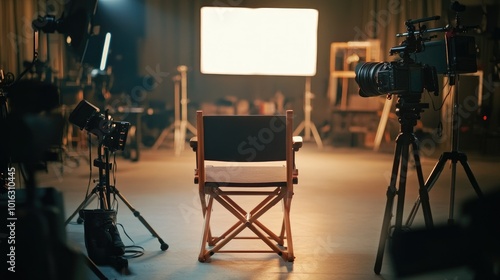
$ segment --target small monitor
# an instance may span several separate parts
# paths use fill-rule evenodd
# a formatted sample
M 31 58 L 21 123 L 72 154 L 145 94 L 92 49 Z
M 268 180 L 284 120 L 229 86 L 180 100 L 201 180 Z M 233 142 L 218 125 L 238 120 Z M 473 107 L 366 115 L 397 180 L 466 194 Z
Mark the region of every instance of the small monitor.
M 436 41 L 425 42 L 424 45 L 423 51 L 414 55 L 416 56 L 415 61 L 420 63 L 429 65 L 435 67 L 438 74 L 446 74 L 448 70 L 447 63 L 446 49 L 446 45 L 444 40 L 438 40 Z

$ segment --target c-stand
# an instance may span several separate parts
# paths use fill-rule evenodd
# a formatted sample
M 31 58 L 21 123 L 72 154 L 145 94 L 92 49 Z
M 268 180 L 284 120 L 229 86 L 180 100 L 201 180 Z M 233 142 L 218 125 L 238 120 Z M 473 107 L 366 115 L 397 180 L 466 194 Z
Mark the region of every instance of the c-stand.
M 119 191 L 115 186 L 110 185 L 110 172 L 112 165 L 109 161 L 109 149 L 103 145 L 101 140 L 98 147 L 98 158 L 94 160 L 94 166 L 99 167 L 99 181 L 90 194 L 87 195 L 84 200 L 73 213 L 65 222 L 66 226 L 71 221 L 73 217 L 89 204 L 95 197 L 93 196 L 98 194 L 100 201 L 100 208 L 104 210 L 109 210 L 110 205 L 109 205 L 111 194 L 116 195 L 124 202 L 131 211 L 150 232 L 155 238 L 157 238 L 160 244 L 160 249 L 163 251 L 167 250 L 169 246 L 162 239 L 140 214 Z M 83 220 L 79 217 L 78 221 L 80 224 Z M 104 155 L 102 154 L 102 150 L 104 150 Z

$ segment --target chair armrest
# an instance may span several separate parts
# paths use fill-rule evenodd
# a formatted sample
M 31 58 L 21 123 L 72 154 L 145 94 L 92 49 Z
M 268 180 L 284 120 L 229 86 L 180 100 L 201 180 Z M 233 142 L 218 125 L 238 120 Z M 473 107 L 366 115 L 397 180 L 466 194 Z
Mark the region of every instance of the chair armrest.
M 197 150 L 197 143 L 198 145 L 197 137 L 195 136 L 191 138 L 190 137 L 190 142 L 189 140 L 190 146 L 193 150 L 195 153 Z
M 294 151 L 298 151 L 302 146 L 303 142 L 303 140 L 301 136 L 293 136 L 292 142 L 293 144 L 292 143 L 293 149 Z

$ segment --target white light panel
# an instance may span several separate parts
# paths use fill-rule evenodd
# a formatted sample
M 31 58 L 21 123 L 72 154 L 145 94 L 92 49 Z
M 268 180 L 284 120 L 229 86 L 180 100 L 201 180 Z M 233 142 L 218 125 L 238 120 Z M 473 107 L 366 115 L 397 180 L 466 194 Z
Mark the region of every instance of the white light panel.
M 283 8 L 255 8 L 215 7 L 202 7 L 201 12 L 201 55 L 200 67 L 202 74 L 259 75 L 302 76 L 314 76 L 316 72 L 318 11 L 313 9 Z

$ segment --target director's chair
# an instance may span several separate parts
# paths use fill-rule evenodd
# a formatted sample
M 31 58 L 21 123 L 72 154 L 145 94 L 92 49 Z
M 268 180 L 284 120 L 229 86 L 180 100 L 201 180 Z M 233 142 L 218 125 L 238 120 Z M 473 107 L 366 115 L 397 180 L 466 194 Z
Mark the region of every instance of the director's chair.
M 298 136 L 293 137 L 293 111 L 289 110 L 282 116 L 252 115 L 248 116 L 218 115 L 203 115 L 202 111 L 197 111 L 197 136 L 191 139 L 190 144 L 196 154 L 196 166 L 194 180 L 198 185 L 204 221 L 201 249 L 198 260 L 205 263 L 214 253 L 256 253 L 273 252 L 278 254 L 286 261 L 294 261 L 294 256 L 290 218 L 290 210 L 293 193 L 293 185 L 298 183 L 298 171 L 295 165 L 295 153 L 302 145 L 302 138 Z M 218 236 L 214 236 L 215 226 L 210 223 L 214 209 L 214 200 L 235 216 L 238 221 Z M 261 239 L 271 250 L 257 250 L 250 248 L 242 250 L 223 250 L 224 246 L 233 239 Z M 280 201 L 283 205 L 283 214 L 279 226 L 281 230 L 277 233 L 264 225 L 260 218 Z M 247 210 L 234 199 L 241 196 L 261 198 L 252 209 Z M 253 232 L 254 236 L 246 236 L 245 228 Z

